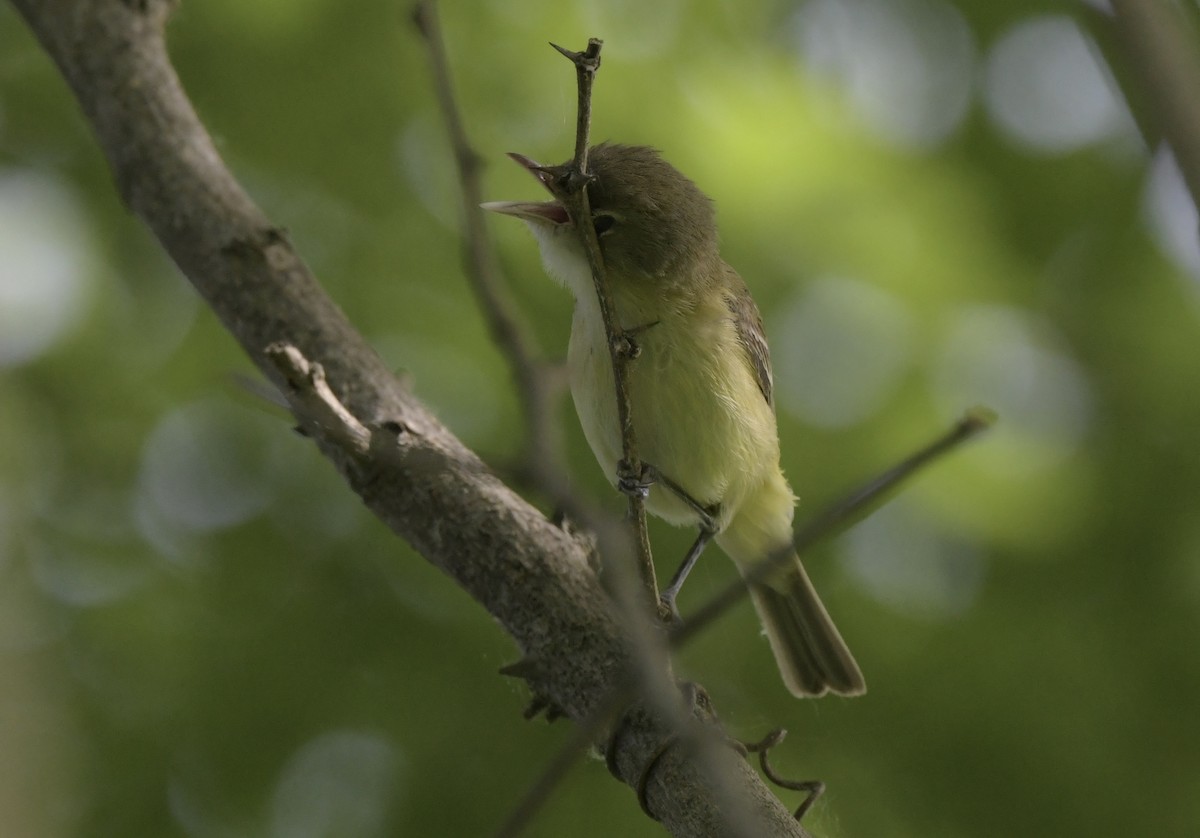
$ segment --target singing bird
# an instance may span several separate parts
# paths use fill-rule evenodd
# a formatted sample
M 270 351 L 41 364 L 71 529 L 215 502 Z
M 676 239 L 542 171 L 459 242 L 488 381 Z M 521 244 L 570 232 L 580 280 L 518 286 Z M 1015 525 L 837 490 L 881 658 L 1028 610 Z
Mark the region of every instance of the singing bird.
M 699 526 L 700 535 L 664 598 L 673 609 L 680 584 L 711 537 L 742 571 L 791 545 L 795 498 L 781 470 L 770 357 L 760 314 L 742 277 L 720 257 L 713 202 L 690 180 L 650 147 L 604 143 L 590 149 L 588 197 L 619 328 L 632 337 L 639 351 L 628 366 L 629 406 L 640 454 L 655 476 L 646 501 L 647 511 L 677 526 Z M 574 223 L 559 199 L 569 165 L 543 166 L 522 155 L 510 154 L 549 190 L 552 200 L 490 202 L 483 208 L 524 220 L 537 240 L 546 271 L 573 292 L 575 305 L 567 362 L 572 398 L 587 440 L 605 474 L 616 485 L 622 448 L 609 346 L 590 268 Z M 794 553 L 790 561 L 765 582 L 751 586 L 752 598 L 787 688 L 797 697 L 862 694 L 866 687 L 859 668 Z

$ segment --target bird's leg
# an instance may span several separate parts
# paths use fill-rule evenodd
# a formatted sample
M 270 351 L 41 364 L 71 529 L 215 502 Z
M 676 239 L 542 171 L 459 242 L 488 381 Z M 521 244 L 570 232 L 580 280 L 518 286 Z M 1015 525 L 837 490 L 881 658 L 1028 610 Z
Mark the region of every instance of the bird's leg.
M 682 487 L 651 464 L 643 463 L 640 473 L 634 474 L 625 461 L 618 464 L 617 488 L 628 496 L 639 496 L 643 499 L 648 497 L 650 487 L 658 482 L 695 512 L 699 519 L 699 535 L 674 574 L 669 584 L 660 594 L 660 603 L 676 623 L 682 621 L 675 602 L 679 592 L 702 552 L 718 531 L 717 520 L 720 513 L 720 505 L 705 506 L 690 495 Z
M 644 464 L 643 471 L 643 478 L 649 486 L 657 482 L 667 489 L 698 515 L 700 530 L 709 530 L 715 533 L 716 529 L 716 519 L 720 511 L 719 504 L 706 506 L 694 498 L 676 482 L 664 474 L 652 464 Z
M 675 601 L 679 592 L 702 552 L 717 532 L 717 521 L 720 511 L 719 505 L 705 506 L 694 498 L 678 484 L 649 463 L 643 467 L 642 480 L 647 487 L 656 482 L 662 485 L 694 511 L 699 519 L 699 535 L 674 574 L 669 584 L 660 594 L 660 603 L 671 615 L 674 621 L 682 622 Z
M 681 564 L 675 572 L 668 586 L 661 591 L 659 599 L 662 606 L 671 616 L 674 622 L 683 622 L 676 604 L 676 599 L 687 577 L 690 573 L 704 549 L 716 533 L 715 529 L 701 526 L 697 539 L 689 550 Z

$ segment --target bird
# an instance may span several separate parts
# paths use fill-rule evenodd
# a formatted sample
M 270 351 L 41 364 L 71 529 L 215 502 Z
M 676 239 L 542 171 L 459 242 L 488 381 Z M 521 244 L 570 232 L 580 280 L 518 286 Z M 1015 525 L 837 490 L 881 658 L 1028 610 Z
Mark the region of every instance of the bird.
M 618 330 L 635 342 L 637 355 L 627 364 L 629 410 L 641 457 L 648 467 L 647 511 L 673 525 L 699 528 L 697 539 L 662 598 L 675 615 L 675 597 L 704 546 L 713 539 L 744 575 L 758 562 L 790 548 L 793 555 L 764 580 L 750 584 L 750 594 L 787 690 L 798 698 L 865 693 L 864 677 L 791 546 L 795 497 L 781 469 L 771 361 L 761 315 L 743 278 L 721 258 L 714 204 L 702 190 L 652 147 L 605 142 L 589 148 L 587 196 Z M 548 201 L 499 201 L 482 204 L 484 209 L 523 220 L 535 237 L 546 272 L 573 293 L 575 304 L 567 355 L 570 389 L 585 438 L 610 483 L 621 484 L 622 445 L 609 343 L 592 274 L 576 225 L 562 200 L 572 162 L 546 167 L 521 154 L 508 154 L 551 193 Z

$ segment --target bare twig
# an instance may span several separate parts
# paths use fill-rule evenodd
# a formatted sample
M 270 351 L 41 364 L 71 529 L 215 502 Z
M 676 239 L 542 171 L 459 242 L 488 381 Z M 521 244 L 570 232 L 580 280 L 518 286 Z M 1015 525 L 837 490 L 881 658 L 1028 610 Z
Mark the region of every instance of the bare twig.
M 574 64 L 577 74 L 577 90 L 578 96 L 575 152 L 573 157 L 576 175 L 586 180 L 588 157 L 590 150 L 591 105 L 593 87 L 595 75 L 600 66 L 600 53 L 604 42 L 597 38 L 590 38 L 586 49 L 581 52 L 572 51 L 552 42 L 552 47 Z
M 493 340 L 507 360 L 523 412 L 524 449 L 518 465 L 521 475 L 561 506 L 578 515 L 578 504 L 569 489 L 563 456 L 561 427 L 556 418 L 562 379 L 540 353 L 500 271 L 480 208 L 483 198 L 480 176 L 482 160 L 471 144 L 456 99 L 435 0 L 420 0 L 413 9 L 413 20 L 427 45 L 434 91 L 451 144 L 458 172 L 464 226 L 464 261 L 467 277 Z
M 592 86 L 600 63 L 601 39 L 590 38 L 586 50 L 579 52 L 566 49 L 556 44 L 551 45 L 573 63 L 576 69 L 578 98 L 575 155 L 560 198 L 574 222 L 589 264 L 608 341 L 614 376 L 617 415 L 622 437 L 622 456 L 619 479 L 628 482 L 642 481 L 644 472 L 631 414 L 628 379 L 628 366 L 635 353 L 633 342 L 619 324 L 597 236 L 591 221 L 590 204 L 586 188 L 590 178 L 587 168 L 590 137 Z M 628 495 L 628 514 L 633 532 L 641 580 L 654 613 L 658 613 L 659 605 L 658 588 L 647 529 L 644 491 L 630 491 Z
M 642 606 L 643 599 L 631 590 L 623 556 L 628 555 L 629 540 L 620 537 L 602 521 L 594 521 L 600 541 L 601 552 L 618 607 L 625 615 L 637 664 L 636 671 L 628 674 L 622 687 L 614 689 L 575 734 L 548 763 L 497 832 L 498 838 L 510 838 L 522 832 L 565 777 L 566 771 L 603 730 L 607 728 L 639 692 L 658 697 L 657 704 L 668 704 L 662 695 L 668 682 L 669 664 L 662 636 L 648 618 L 650 610 Z M 585 52 L 575 52 L 553 44 L 554 48 L 573 62 L 576 67 L 578 98 L 575 151 L 572 165 L 560 187 L 559 196 L 575 224 L 588 257 L 612 355 L 618 416 L 623 434 L 623 470 L 640 469 L 635 436 L 629 416 L 629 399 L 624 367 L 627 357 L 616 350 L 618 329 L 599 245 L 590 218 L 586 173 L 591 119 L 591 93 L 602 42 L 592 37 Z M 643 495 L 629 494 L 629 511 L 643 590 L 657 615 L 658 593 L 647 530 Z M 639 783 L 639 801 L 644 801 L 644 772 Z M 672 728 L 680 721 L 670 717 Z
M 1200 52 L 1196 45 L 1196 29 L 1175 4 L 1161 0 L 1112 0 L 1118 37 L 1129 59 L 1129 68 L 1138 80 L 1141 93 L 1148 97 L 1159 128 L 1171 147 L 1195 204 L 1200 207 L 1200 69 Z
M 763 582 L 791 559 L 793 553 L 800 555 L 819 542 L 845 529 L 848 524 L 858 520 L 889 496 L 906 480 L 933 462 L 989 428 L 996 422 L 996 415 L 987 408 L 976 408 L 969 411 L 948 431 L 892 468 L 868 481 L 825 509 L 803 527 L 794 537 L 791 545 L 778 551 L 755 565 L 739 579 L 731 583 L 697 610 L 685 623 L 673 628 L 669 639 L 672 650 L 681 647 L 745 597 L 753 585 Z

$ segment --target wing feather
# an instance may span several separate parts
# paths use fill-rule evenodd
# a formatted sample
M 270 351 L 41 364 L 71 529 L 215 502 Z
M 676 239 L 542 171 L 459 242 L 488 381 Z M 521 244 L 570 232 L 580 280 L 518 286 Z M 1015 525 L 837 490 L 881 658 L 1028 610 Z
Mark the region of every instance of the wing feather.
M 769 405 L 773 406 L 773 380 L 769 349 L 766 339 L 761 315 L 744 281 L 734 269 L 726 265 L 725 270 L 726 287 L 725 300 L 735 325 L 739 342 L 746 353 L 760 390 Z

